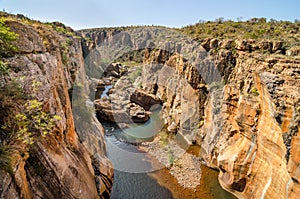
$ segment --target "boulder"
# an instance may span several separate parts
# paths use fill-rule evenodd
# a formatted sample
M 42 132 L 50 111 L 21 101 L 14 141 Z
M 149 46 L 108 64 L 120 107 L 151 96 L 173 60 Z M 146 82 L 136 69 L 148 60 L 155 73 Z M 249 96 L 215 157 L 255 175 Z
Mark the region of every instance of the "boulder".
M 205 39 L 201 44 L 202 48 L 203 47 L 208 53 L 210 49 L 210 40 L 212 39 L 207 38 L 209 39 Z
M 110 77 L 110 76 L 118 78 L 120 77 L 120 68 L 121 64 L 117 63 L 113 63 L 109 65 L 108 65 L 105 70 L 104 74 L 106 77 Z
M 237 40 L 235 41 L 236 45 L 235 48 L 238 50 L 242 51 L 246 51 L 251 52 L 252 48 L 252 47 L 249 41 L 245 40 Z
M 275 41 L 273 42 L 273 46 L 272 50 L 273 52 L 282 51 L 283 43 L 282 41 Z
M 227 39 L 229 40 L 224 40 L 220 42 L 221 48 L 223 48 L 229 50 L 231 49 L 233 44 L 234 44 L 233 41 L 234 40 Z
M 294 47 L 293 47 L 290 49 L 286 51 L 286 55 L 291 56 L 295 56 L 300 55 L 300 46 L 296 46 Z
M 263 40 L 261 42 L 260 41 L 258 46 L 260 50 L 265 51 L 272 52 L 273 47 L 273 43 L 271 41 Z
M 131 122 L 141 123 L 145 122 L 149 119 L 149 115 L 148 112 L 146 112 L 144 108 L 134 103 L 126 103 L 128 104 L 124 106 L 116 105 L 112 105 L 111 101 L 105 98 L 101 98 L 103 99 L 98 99 L 94 101 L 94 105 L 95 105 L 97 117 L 101 120 L 118 123 L 133 123 Z
M 209 47 L 210 45 L 210 49 L 214 49 L 218 47 L 219 40 L 214 38 L 215 39 L 211 39 L 210 42 Z
M 146 112 L 144 108 L 134 103 L 130 103 L 129 108 L 130 117 L 133 122 L 138 123 L 142 123 L 146 122 L 149 118 L 149 114 Z
M 139 105 L 144 108 L 144 109 L 148 111 L 153 105 L 157 104 L 161 104 L 161 100 L 156 96 L 148 93 L 141 89 L 137 89 L 130 97 L 130 101 Z

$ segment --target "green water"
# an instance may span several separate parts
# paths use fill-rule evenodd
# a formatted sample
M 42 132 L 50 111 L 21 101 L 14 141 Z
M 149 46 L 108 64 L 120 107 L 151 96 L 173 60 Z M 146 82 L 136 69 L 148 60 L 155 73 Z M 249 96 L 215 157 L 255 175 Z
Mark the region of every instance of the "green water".
M 115 131 L 114 135 L 118 138 L 127 142 L 132 143 L 136 143 L 147 142 L 152 141 L 156 134 L 162 129 L 163 129 L 164 125 L 162 117 L 161 110 L 162 106 L 158 105 L 153 108 L 151 112 L 150 118 L 147 122 L 143 123 L 135 123 L 129 124 L 129 128 L 121 129 Z
M 148 154 L 139 150 L 136 144 L 147 141 L 152 141 L 154 136 L 164 127 L 160 113 L 161 109 L 155 109 L 150 116 L 150 120 L 143 124 L 131 124 L 129 129 L 119 129 L 116 125 L 104 123 L 104 128 L 108 131 L 114 129 L 106 138 L 108 157 L 112 160 L 115 169 L 114 184 L 111 196 L 111 199 L 174 199 L 188 198 L 215 199 L 230 199 L 235 198 L 234 196 L 222 189 L 218 181 L 218 171 L 213 170 L 203 165 L 201 167 L 202 176 L 199 185 L 194 189 L 186 189 L 180 186 L 175 178 L 170 174 L 168 169 L 164 167 L 154 158 L 150 158 Z M 187 149 L 188 152 L 192 154 L 199 154 L 199 146 L 192 146 Z M 176 138 L 179 143 L 181 138 Z M 159 165 L 159 167 L 155 167 L 152 165 Z

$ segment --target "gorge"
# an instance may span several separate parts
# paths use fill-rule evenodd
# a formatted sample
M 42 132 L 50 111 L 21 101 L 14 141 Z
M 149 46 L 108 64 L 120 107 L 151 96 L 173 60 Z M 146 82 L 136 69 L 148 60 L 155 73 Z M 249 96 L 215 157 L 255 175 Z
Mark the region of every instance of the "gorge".
M 298 135 L 300 123 L 300 45 L 298 40 L 300 23 L 285 24 L 287 31 L 293 30 L 288 39 L 242 38 L 236 36 L 196 35 L 197 27 L 203 24 L 177 29 L 162 27 L 135 27 L 99 28 L 75 31 L 59 22 L 43 23 L 29 19 L 21 15 L 14 16 L 1 11 L 1 24 L 18 35 L 12 43 L 18 49 L 10 51 L 1 47 L 1 104 L 0 176 L 2 180 L 0 187 L 0 198 L 111 198 L 195 198 L 296 198 L 300 192 L 299 181 L 299 163 L 300 140 Z M 238 21 L 228 26 L 238 32 Z M 260 21 L 252 22 L 251 27 L 256 27 Z M 221 24 L 214 24 L 216 33 Z

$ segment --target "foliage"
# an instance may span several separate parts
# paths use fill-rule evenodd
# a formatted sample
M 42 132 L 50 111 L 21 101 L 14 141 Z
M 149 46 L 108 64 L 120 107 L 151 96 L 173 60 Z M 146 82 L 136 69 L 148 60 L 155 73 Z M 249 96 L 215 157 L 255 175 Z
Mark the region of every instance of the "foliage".
M 50 114 L 45 113 L 42 109 L 42 103 L 34 99 L 35 100 L 29 100 L 22 108 L 21 112 L 15 116 L 16 122 L 18 129 L 16 133 L 17 133 L 17 138 L 26 144 L 33 144 L 35 139 L 40 136 L 45 137 L 49 132 L 50 134 L 52 130 L 55 125 L 55 121 L 60 120 L 60 116 L 55 116 L 51 117 Z
M 17 51 L 17 48 L 11 43 L 17 39 L 17 34 L 13 32 L 11 32 L 9 27 L 6 26 L 4 18 L 0 18 L 0 57 L 3 56 L 10 56 L 13 52 Z
M 198 23 L 184 27 L 177 30 L 189 35 L 195 39 L 200 41 L 206 38 L 231 39 L 244 39 L 267 40 L 278 40 L 283 41 L 289 47 L 293 46 L 300 45 L 299 37 L 300 35 L 300 23 L 297 21 L 293 22 L 287 21 L 277 21 L 273 19 L 267 21 L 266 18 L 253 18 L 246 21 L 240 21 L 224 20 L 223 18 L 219 18 L 214 21 L 201 21 Z
M 258 89 L 254 87 L 254 88 L 251 89 L 251 93 L 255 96 L 259 96 L 259 94 Z
M 116 62 L 120 62 L 123 66 L 124 65 L 131 67 L 139 65 L 141 65 L 141 63 L 143 63 L 145 51 L 144 49 L 136 50 L 130 50 L 130 47 L 127 52 L 126 50 L 125 53 L 116 59 Z
M 9 145 L 3 145 L 1 142 L 0 145 L 0 169 L 2 169 L 6 171 L 11 174 L 13 173 L 13 169 L 15 164 L 16 164 L 18 151 L 17 150 L 18 147 Z
M 131 61 L 123 61 L 125 62 L 120 62 L 120 64 L 125 66 L 128 67 L 133 67 L 138 66 L 142 64 L 141 62 Z
M 142 75 L 142 67 L 140 66 L 138 67 L 136 67 L 130 74 L 129 72 L 129 77 L 132 83 L 133 82 L 138 78 L 138 77 Z
M 3 169 L 8 172 L 11 173 L 15 165 L 15 160 L 21 157 L 24 157 L 27 153 L 30 146 L 37 140 L 45 137 L 49 134 L 51 134 L 56 124 L 62 117 L 48 113 L 43 110 L 43 103 L 35 98 L 40 86 L 41 86 L 41 82 L 37 81 L 31 81 L 32 94 L 25 96 L 19 82 L 15 80 L 6 83 L 5 86 L 0 88 L 0 96 L 2 99 L 0 104 L 1 122 L 2 124 L 0 130 L 0 169 Z
M 33 100 L 29 100 L 22 106 L 20 112 L 14 117 L 15 121 L 13 124 L 9 124 L 5 126 L 2 126 L 2 129 L 15 129 L 15 135 L 17 139 L 25 144 L 33 144 L 35 140 L 40 137 L 44 137 L 48 134 L 51 133 L 55 125 L 55 122 L 61 119 L 60 116 L 53 116 L 47 113 L 42 110 L 43 104 L 34 98 Z
M 138 84 L 138 88 L 142 88 L 142 82 L 139 82 Z
M 173 166 L 175 160 L 175 156 L 174 155 L 170 150 L 169 154 L 169 158 L 168 156 L 170 166 Z
M 59 22 L 55 22 L 51 23 L 45 23 L 52 27 L 52 29 L 56 31 L 57 32 L 62 33 L 68 36 L 75 36 L 75 33 L 69 28 L 68 28 L 63 24 Z
M 61 53 L 62 61 L 64 65 L 67 65 L 69 61 L 68 52 L 68 43 L 66 40 L 66 42 L 61 44 Z
M 10 69 L 9 68 L 6 63 L 0 60 L 0 76 L 9 74 Z

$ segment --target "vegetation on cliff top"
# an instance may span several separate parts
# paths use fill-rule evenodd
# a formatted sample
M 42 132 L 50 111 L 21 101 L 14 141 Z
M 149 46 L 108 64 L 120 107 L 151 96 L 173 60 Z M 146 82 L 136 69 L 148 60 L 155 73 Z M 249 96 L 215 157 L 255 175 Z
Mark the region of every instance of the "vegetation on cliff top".
M 16 33 L 10 31 L 9 27 L 6 26 L 4 18 L 0 18 L 0 57 L 4 56 L 8 56 L 12 54 L 11 53 L 17 50 L 16 46 L 15 46 L 11 43 L 17 39 L 17 34 L 14 34 Z
M 202 40 L 206 38 L 229 39 L 242 39 L 265 40 L 276 40 L 283 41 L 287 48 L 298 45 L 300 45 L 300 21 L 295 19 L 295 22 L 285 21 L 278 21 L 274 19 L 267 21 L 266 18 L 253 18 L 246 21 L 240 21 L 224 20 L 223 18 L 219 18 L 214 21 L 200 21 L 194 25 L 190 25 L 179 29 L 178 30 L 186 34 L 190 35 L 197 40 Z

